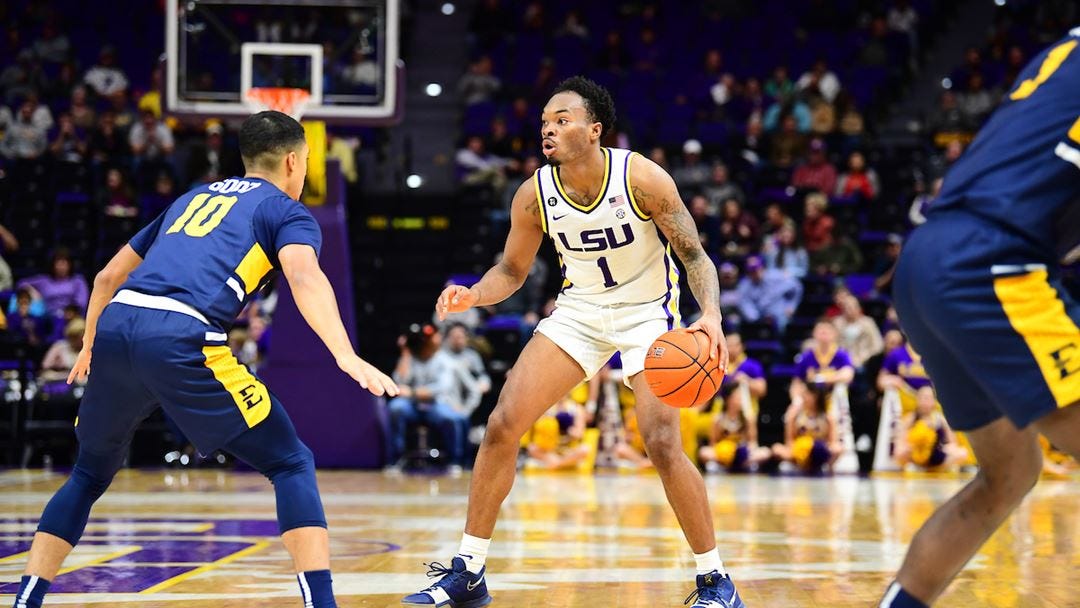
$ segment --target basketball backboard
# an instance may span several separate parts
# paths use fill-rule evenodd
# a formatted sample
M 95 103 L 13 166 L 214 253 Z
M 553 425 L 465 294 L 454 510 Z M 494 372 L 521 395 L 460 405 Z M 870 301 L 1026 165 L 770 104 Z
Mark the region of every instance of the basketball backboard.
M 252 110 L 250 90 L 269 87 L 303 89 L 309 95 L 303 110 L 304 117 L 331 122 L 376 123 L 394 119 L 400 107 L 398 80 L 398 0 L 167 0 L 166 64 L 166 108 L 169 113 L 214 116 L 247 116 Z

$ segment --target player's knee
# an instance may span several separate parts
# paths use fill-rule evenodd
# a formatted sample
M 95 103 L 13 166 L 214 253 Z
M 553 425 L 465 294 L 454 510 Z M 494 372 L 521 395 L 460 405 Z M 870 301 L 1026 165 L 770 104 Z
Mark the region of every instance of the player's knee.
M 124 454 L 118 451 L 106 454 L 98 454 L 80 448 L 76 462 L 73 468 L 71 478 L 88 494 L 95 500 L 106 491 L 116 473 L 122 465 Z
M 648 456 L 657 468 L 663 468 L 684 457 L 681 434 L 678 429 L 662 426 L 658 428 L 642 429 L 642 434 Z
M 283 478 L 292 476 L 309 474 L 313 476 L 315 470 L 313 452 L 304 444 L 298 441 L 294 450 L 285 458 L 262 470 L 263 474 L 274 483 Z
M 506 409 L 502 407 L 497 407 L 492 413 L 488 419 L 484 438 L 484 444 L 497 446 L 507 444 L 518 445 L 524 432 L 506 413 Z

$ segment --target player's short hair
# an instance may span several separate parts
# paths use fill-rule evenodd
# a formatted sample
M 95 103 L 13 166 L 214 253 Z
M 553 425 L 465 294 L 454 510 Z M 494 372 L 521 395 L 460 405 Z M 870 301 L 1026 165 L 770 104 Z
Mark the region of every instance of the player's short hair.
M 612 131 L 615 125 L 616 114 L 613 100 L 610 94 L 604 87 L 589 79 L 581 76 L 575 76 L 563 80 L 555 89 L 552 95 L 564 92 L 573 92 L 579 95 L 584 101 L 585 108 L 591 120 L 602 124 L 602 136 Z
M 285 113 L 269 110 L 250 115 L 243 123 L 239 132 L 239 145 L 241 156 L 246 168 L 250 170 L 255 167 L 270 168 L 278 162 L 288 152 L 300 148 L 305 141 L 303 126 Z

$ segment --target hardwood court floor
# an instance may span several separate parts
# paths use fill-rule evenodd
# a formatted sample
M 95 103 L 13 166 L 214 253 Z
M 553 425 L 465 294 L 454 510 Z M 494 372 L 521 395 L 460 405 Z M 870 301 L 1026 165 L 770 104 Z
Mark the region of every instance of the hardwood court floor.
M 286 554 L 275 534 L 273 490 L 257 473 L 123 471 L 94 511 L 86 536 L 58 578 L 47 605 L 176 608 L 252 608 L 300 606 Z M 930 511 L 964 483 L 960 478 L 834 479 L 711 477 L 708 482 L 721 552 L 749 608 L 872 606 L 904 556 L 905 544 Z M 655 475 L 521 475 L 502 513 L 488 565 L 495 606 L 560 608 L 606 606 L 625 608 L 678 607 L 691 590 L 692 560 Z M 388 477 L 378 473 L 322 472 L 320 480 L 331 527 L 334 576 L 340 607 L 397 607 L 400 596 L 426 585 L 423 561 L 448 560 L 458 545 L 466 503 L 468 478 Z M 936 606 L 1053 607 L 1080 606 L 1080 587 L 1075 583 L 1080 559 L 1080 490 L 1074 481 L 1043 481 L 1015 515 L 993 539 Z M 17 581 L 37 516 L 48 497 L 64 480 L 64 475 L 35 471 L 0 472 L 0 582 Z M 0 605 L 10 605 L 14 586 L 0 583 Z

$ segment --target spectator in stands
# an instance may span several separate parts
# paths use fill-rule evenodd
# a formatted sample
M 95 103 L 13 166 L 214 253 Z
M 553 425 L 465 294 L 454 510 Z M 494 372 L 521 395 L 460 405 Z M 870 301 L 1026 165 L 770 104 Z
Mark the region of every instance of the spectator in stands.
M 723 204 L 719 227 L 719 239 L 718 244 L 722 254 L 729 257 L 743 257 L 759 247 L 760 237 L 760 224 L 753 214 L 745 210 L 739 200 L 734 198 L 729 198 Z
M 120 218 L 137 217 L 139 210 L 134 197 L 134 190 L 128 182 L 124 172 L 114 166 L 106 171 L 106 178 L 105 189 L 102 193 L 102 208 L 105 215 L 109 217 Z
M 828 193 L 834 191 L 836 187 L 837 173 L 835 167 L 827 159 L 825 142 L 819 138 L 814 138 L 809 145 L 809 154 L 807 162 L 800 165 L 793 173 L 791 185 L 799 189 L 814 190 Z
M 972 46 L 967 48 L 964 55 L 964 61 L 962 65 L 953 70 L 949 77 L 954 87 L 961 87 L 966 86 L 973 74 L 982 74 L 984 67 L 980 50 L 976 47 Z
M 708 199 L 710 214 L 719 215 L 722 205 L 729 199 L 734 199 L 745 205 L 745 195 L 742 189 L 738 184 L 731 180 L 727 166 L 721 162 L 713 164 L 710 181 L 702 189 L 702 194 Z
M 710 114 L 714 120 L 722 120 L 728 118 L 735 118 L 728 112 L 728 104 L 734 100 L 738 90 L 738 84 L 734 76 L 730 73 L 723 73 L 713 82 L 709 88 L 709 97 L 714 105 L 713 110 Z
M 93 129 L 97 123 L 97 114 L 93 107 L 89 104 L 87 97 L 87 88 L 81 84 L 73 88 L 70 99 L 70 106 L 68 111 L 76 127 L 80 128 L 86 131 Z
M 115 115 L 115 121 L 117 126 L 126 133 L 130 131 L 134 126 L 139 118 L 132 106 L 126 91 L 119 91 L 108 98 L 109 107 Z
M 756 412 L 758 402 L 767 394 L 767 383 L 764 366 L 759 361 L 747 355 L 742 337 L 738 332 L 727 332 L 726 341 L 729 351 L 729 358 L 728 373 L 723 380 L 723 385 L 730 387 L 734 385 L 747 385 Z
M 34 104 L 26 100 L 21 106 L 16 119 L 8 126 L 0 143 L 0 153 L 10 159 L 21 159 L 30 160 L 40 158 L 44 153 L 47 147 L 47 139 L 46 128 L 36 125 L 33 120 Z
M 134 125 L 129 134 L 129 143 L 136 160 L 142 163 L 151 163 L 158 165 L 168 160 L 176 146 L 171 129 L 163 122 L 158 120 L 151 111 L 143 111 L 139 122 Z
M 702 195 L 695 195 L 690 201 L 688 208 L 697 228 L 700 240 L 704 249 L 708 252 L 715 253 L 719 250 L 721 241 L 720 236 L 720 218 L 712 212 L 707 199 Z
M 744 138 L 737 145 L 741 159 L 751 170 L 760 170 L 764 165 L 767 157 L 768 143 L 762 122 L 759 115 L 753 114 L 747 122 Z
M 823 58 L 819 58 L 814 63 L 811 69 L 803 74 L 796 83 L 796 87 L 800 93 L 820 98 L 830 104 L 834 102 L 841 86 L 836 74 L 828 68 L 827 61 Z
M 801 279 L 807 275 L 809 268 L 809 257 L 807 252 L 797 241 L 797 234 L 793 223 L 782 226 L 774 235 L 765 237 L 762 252 L 767 268 L 782 271 L 794 278 Z
M 378 64 L 375 60 L 373 52 L 358 44 L 353 51 L 351 63 L 342 70 L 341 76 L 342 80 L 353 88 L 369 91 L 374 91 L 378 84 L 381 77 Z
M 665 170 L 670 172 L 670 166 L 666 152 L 664 148 L 659 146 L 656 146 L 650 150 L 649 155 L 650 160 L 651 160 Z
M 730 321 L 736 326 L 740 320 L 739 310 L 740 296 L 738 292 L 739 280 L 739 272 L 737 266 L 730 262 L 724 262 L 719 265 L 718 270 L 719 283 L 721 288 L 720 302 L 721 310 L 726 323 Z
M 710 179 L 710 168 L 701 160 L 702 146 L 697 139 L 689 139 L 684 144 L 682 149 L 683 153 L 682 164 L 672 172 L 672 176 L 677 185 L 680 192 L 685 199 L 701 191 Z
M 764 90 L 765 95 L 775 100 L 787 99 L 792 97 L 795 92 L 795 85 L 790 79 L 787 66 L 780 65 L 775 67 L 769 80 L 765 83 Z
M 212 120 L 206 123 L 204 141 L 192 146 L 188 153 L 188 159 L 185 176 L 192 187 L 198 184 L 210 183 L 218 181 L 226 177 L 242 173 L 240 163 L 232 148 L 227 148 L 224 144 L 224 128 L 220 121 Z
M 455 157 L 462 183 L 471 186 L 487 186 L 491 188 L 498 200 L 507 184 L 506 170 L 509 164 L 509 160 L 496 157 L 487 152 L 482 138 L 478 136 L 470 136 L 466 142 L 466 146 L 458 151 Z
M 940 193 L 943 182 L 943 178 L 937 178 L 932 182 L 930 193 L 918 193 L 913 201 L 909 211 L 909 218 L 910 222 L 913 227 L 923 224 L 926 220 L 926 213 L 932 203 Z
M 70 42 L 67 36 L 58 30 L 54 21 L 50 19 L 43 26 L 41 34 L 33 43 L 32 47 L 36 56 L 45 62 L 58 64 L 64 62 L 69 58 L 70 50 Z
M 880 294 L 887 295 L 891 294 L 891 289 L 896 266 L 903 244 L 903 237 L 897 234 L 890 234 L 887 238 L 887 243 L 882 255 L 876 259 L 871 271 L 875 276 L 874 287 Z
M 57 75 L 49 81 L 47 87 L 42 89 L 43 95 L 51 104 L 58 105 L 64 101 L 69 100 L 74 90 L 78 87 L 86 88 L 82 83 L 74 63 L 70 60 L 61 64 Z
M 760 82 L 757 78 L 752 77 L 747 79 L 745 83 L 734 99 L 729 103 L 728 112 L 730 119 L 735 122 L 741 124 L 748 121 L 755 116 L 760 119 L 766 109 L 767 101 L 765 95 L 762 90 Z
M 765 237 L 775 236 L 778 231 L 785 226 L 789 226 L 794 229 L 796 225 L 793 219 L 785 213 L 781 204 L 776 202 L 771 202 L 766 206 L 764 214 L 764 220 L 762 224 L 762 232 Z
M 56 161 L 71 163 L 82 163 L 88 151 L 88 142 L 85 133 L 75 125 L 70 114 L 65 113 L 60 115 L 58 129 L 49 147 L 50 152 Z
M 816 274 L 823 276 L 843 276 L 859 271 L 862 267 L 864 260 L 861 250 L 856 242 L 844 232 L 841 226 L 837 226 L 834 230 L 833 237 L 829 245 L 822 249 L 810 255 L 810 263 Z
M 561 26 L 555 32 L 555 37 L 571 37 L 586 41 L 589 39 L 589 28 L 583 23 L 579 10 L 573 10 L 568 11 Z
M 939 179 L 943 178 L 951 167 L 961 156 L 965 148 L 964 143 L 959 140 L 953 139 L 947 143 L 943 152 L 938 154 L 933 154 L 929 157 L 926 173 L 930 179 Z
M 465 373 L 453 359 L 440 349 L 441 335 L 430 325 L 413 325 L 406 336 L 399 338 L 400 356 L 393 376 L 400 389 L 399 395 L 387 403 L 391 424 L 390 447 L 390 463 L 396 463 L 405 452 L 408 425 L 424 422 L 434 427 L 441 435 L 449 456 L 449 464 L 458 471 L 463 463 L 465 443 L 463 416 L 451 405 L 455 398 L 453 390 L 459 377 Z
M 466 105 L 471 105 L 492 100 L 502 87 L 501 81 L 493 73 L 493 63 L 489 56 L 485 55 L 470 64 L 468 72 L 462 76 L 457 85 L 458 95 Z
M 842 153 L 849 152 L 862 146 L 865 132 L 865 126 L 863 117 L 858 108 L 854 98 L 844 90 L 837 96 L 836 109 L 836 114 L 838 121 L 838 132 L 836 136 L 840 143 L 839 149 Z
M 867 167 L 865 158 L 861 152 L 851 152 L 848 161 L 848 170 L 839 176 L 836 185 L 835 194 L 846 197 L 857 196 L 865 200 L 875 200 L 880 192 L 880 182 L 876 171 L 872 168 Z
M 31 276 L 19 282 L 19 288 L 25 289 L 37 300 L 42 300 L 46 310 L 50 315 L 61 316 L 65 306 L 75 305 L 85 312 L 89 295 L 86 280 L 80 275 L 73 273 L 72 259 L 69 251 L 62 247 L 56 250 L 52 256 L 50 273 Z
M 97 126 L 90 138 L 89 147 L 92 160 L 99 165 L 107 165 L 124 164 L 130 155 L 130 149 L 127 139 L 117 125 L 115 112 L 105 111 L 99 116 Z
M 890 56 L 888 42 L 888 28 L 886 20 L 882 17 L 876 17 L 871 21 L 869 31 L 869 38 L 863 45 L 858 55 L 858 61 L 862 66 L 887 68 Z
M 167 171 L 163 171 L 158 174 L 154 184 L 154 191 L 139 197 L 139 214 L 145 224 L 152 221 L 173 203 L 177 197 L 174 180 Z
M 806 250 L 812 255 L 832 245 L 833 241 L 833 232 L 836 222 L 826 211 L 828 199 L 824 193 L 816 192 L 807 195 L 805 201 L 805 215 L 802 227 L 802 235 Z
M 784 169 L 789 169 L 806 157 L 807 143 L 806 136 L 798 130 L 795 115 L 787 114 L 781 120 L 781 129 L 772 135 L 769 144 L 770 153 L 769 157 L 772 165 L 777 168 Z
M 1016 78 L 1027 62 L 1027 58 L 1022 48 L 1018 45 L 1014 45 L 1009 48 L 1006 58 L 1006 62 L 999 85 L 1000 89 L 1008 91 L 1014 88 Z
M 497 157 L 509 160 L 510 168 L 516 170 L 517 163 L 515 157 L 519 155 L 523 147 L 523 142 L 519 140 L 515 140 L 511 137 L 507 128 L 505 119 L 501 117 L 496 117 L 491 122 L 490 132 L 485 140 L 485 148 L 487 152 Z
M 45 130 L 46 132 L 53 128 L 55 124 L 50 107 L 46 104 L 41 103 L 39 95 L 37 91 L 33 90 L 26 95 L 25 102 L 29 104 L 31 108 L 31 120 L 35 126 Z
M 79 317 L 67 323 L 63 333 L 63 339 L 52 344 L 47 351 L 41 363 L 41 372 L 38 378 L 43 382 L 52 382 L 65 381 L 74 365 L 79 353 L 82 349 L 85 330 L 85 321 Z
M 918 52 L 918 30 L 919 16 L 917 12 L 911 5 L 910 0 L 896 0 L 892 7 L 888 11 L 886 17 L 887 24 L 890 30 L 896 32 L 900 33 L 908 37 L 913 52 Z
M 85 320 L 79 307 L 75 305 L 69 305 L 64 307 L 61 316 L 57 317 L 52 320 L 52 330 L 47 339 L 50 344 L 60 340 L 64 339 L 64 332 L 70 323 L 76 320 Z
M 977 72 L 971 74 L 967 82 L 967 89 L 960 95 L 959 104 L 962 112 L 971 118 L 974 122 L 980 123 L 987 117 L 997 103 L 996 95 L 986 89 L 984 85 L 984 78 L 981 73 Z
M 547 279 L 549 271 L 548 264 L 541 256 L 536 256 L 522 287 L 494 307 L 495 314 L 516 317 L 520 319 L 522 329 L 530 332 L 533 327 L 539 322 L 545 301 Z M 496 265 L 501 261 L 503 253 L 501 250 L 495 257 Z
M 122 69 L 117 66 L 115 50 L 112 46 L 106 45 L 100 50 L 98 63 L 87 71 L 83 81 L 101 97 L 111 97 L 117 93 L 127 92 L 128 84 L 128 78 Z
M 774 132 L 778 127 L 782 129 L 784 119 L 790 116 L 794 118 L 797 132 L 804 135 L 810 131 L 812 124 L 812 115 L 809 105 L 793 94 L 786 97 L 779 99 L 766 110 L 762 118 L 765 131 Z
M 0 74 L 0 91 L 6 104 L 12 104 L 17 100 L 25 97 L 34 91 L 44 90 L 47 79 L 40 65 L 35 59 L 33 52 L 29 49 L 23 49 L 17 54 L 15 63 L 7 66 Z
M 958 140 L 965 144 L 972 139 L 974 127 L 970 117 L 960 108 L 956 94 L 950 90 L 946 90 L 941 95 L 939 106 L 929 117 L 927 123 L 927 132 L 931 135 L 933 143 L 940 148 L 944 148 L 952 141 Z
M 855 368 L 847 351 L 839 346 L 839 333 L 835 325 L 827 319 L 821 319 L 814 325 L 811 346 L 796 358 L 797 378 L 808 385 L 824 386 L 830 390 L 837 384 L 850 384 L 855 376 Z
M 7 322 L 8 330 L 15 339 L 35 348 L 45 346 L 45 341 L 48 335 L 48 324 L 43 314 L 36 314 L 35 308 L 44 308 L 40 306 L 34 306 L 34 299 L 33 292 L 27 288 L 21 287 L 16 290 L 15 303 L 15 309 L 7 314 Z
M 758 256 L 751 256 L 746 263 L 746 275 L 738 284 L 736 291 L 741 319 L 746 322 L 772 321 L 782 333 L 801 301 L 803 289 L 801 282 L 783 271 L 765 269 L 763 260 Z
M 4 260 L 3 255 L 9 253 L 19 250 L 19 243 L 16 237 L 4 226 L 0 224 L 0 291 L 6 291 L 11 289 L 13 285 L 13 277 L 11 269 L 8 263 Z
M 480 403 L 483 395 L 488 393 L 492 387 L 491 379 L 486 370 L 483 360 L 478 352 L 469 345 L 471 337 L 468 327 L 460 323 L 454 323 L 447 326 L 445 332 L 446 336 L 444 350 L 449 357 L 455 361 L 469 376 L 474 382 L 470 385 L 462 387 L 466 389 L 460 400 L 464 407 L 464 413 L 469 416 Z
M 839 344 L 849 355 L 853 366 L 859 371 L 863 368 L 867 360 L 883 351 L 884 347 L 882 335 L 875 321 L 864 313 L 860 301 L 849 291 L 844 289 L 837 292 L 837 300 L 840 306 L 841 314 L 832 320 L 839 332 Z

